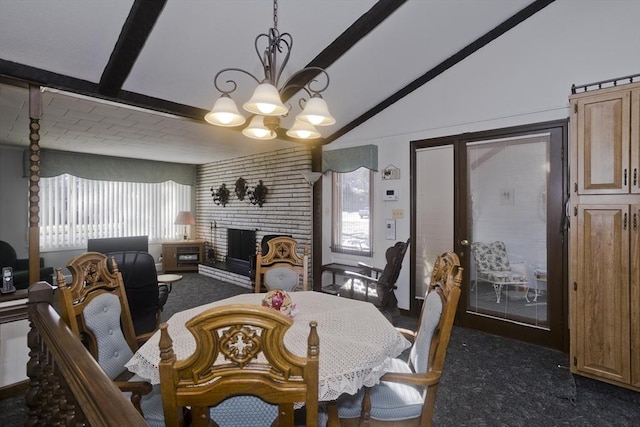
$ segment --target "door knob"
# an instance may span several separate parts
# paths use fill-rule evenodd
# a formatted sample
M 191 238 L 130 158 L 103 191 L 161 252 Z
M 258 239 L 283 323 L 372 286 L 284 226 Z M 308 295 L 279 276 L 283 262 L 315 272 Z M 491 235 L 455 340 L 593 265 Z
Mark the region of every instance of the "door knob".
M 467 246 L 469 245 L 469 241 L 465 239 L 463 240 L 461 240 L 460 243 L 462 246 Z

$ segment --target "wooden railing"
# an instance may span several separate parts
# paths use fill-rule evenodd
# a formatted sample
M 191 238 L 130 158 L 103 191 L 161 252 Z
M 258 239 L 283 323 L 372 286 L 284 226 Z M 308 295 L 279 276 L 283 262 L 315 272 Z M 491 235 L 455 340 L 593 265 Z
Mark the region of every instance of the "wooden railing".
M 53 298 L 53 288 L 47 282 L 37 282 L 29 288 L 28 312 L 30 324 L 30 331 L 28 335 L 29 357 L 27 368 L 29 383 L 26 399 L 28 410 L 25 426 L 48 425 L 133 426 L 146 426 L 145 421 L 130 402 L 106 375 L 78 338 L 74 335 L 51 305 Z

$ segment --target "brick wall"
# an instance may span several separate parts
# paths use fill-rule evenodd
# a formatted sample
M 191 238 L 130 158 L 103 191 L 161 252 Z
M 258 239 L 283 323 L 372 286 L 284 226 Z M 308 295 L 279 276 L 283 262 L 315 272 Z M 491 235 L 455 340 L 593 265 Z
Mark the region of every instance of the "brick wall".
M 198 166 L 196 192 L 196 226 L 197 238 L 206 240 L 209 245 L 213 241 L 217 261 L 223 261 L 227 251 L 227 228 L 255 229 L 257 243 L 267 234 L 284 234 L 291 235 L 303 245 L 308 244 L 311 252 L 311 188 L 305 181 L 300 173 L 311 170 L 311 152 L 307 147 L 302 146 L 293 148 L 221 161 Z M 239 200 L 234 192 L 236 179 L 243 177 L 251 190 L 261 179 L 268 190 L 266 200 L 262 207 L 250 204 L 248 194 L 243 201 Z M 230 199 L 226 206 L 216 205 L 211 194 L 211 188 L 217 189 L 224 182 L 230 192 Z M 236 281 L 226 277 L 222 280 L 246 283 L 246 279 L 240 278 Z M 216 225 L 212 235 L 210 227 L 214 220 Z

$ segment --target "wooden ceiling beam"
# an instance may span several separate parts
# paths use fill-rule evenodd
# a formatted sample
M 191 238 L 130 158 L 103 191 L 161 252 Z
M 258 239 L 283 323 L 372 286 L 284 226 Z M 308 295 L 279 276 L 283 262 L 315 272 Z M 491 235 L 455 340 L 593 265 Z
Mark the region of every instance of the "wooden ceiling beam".
M 341 57 L 353 46 L 372 31 L 401 6 L 408 0 L 380 0 L 358 19 L 310 62 L 304 67 L 318 67 L 323 69 L 327 68 Z M 284 91 L 281 95 L 282 101 L 285 102 L 298 92 L 299 88 L 311 82 L 320 72 L 311 69 L 309 72 L 301 73 L 292 79 L 289 83 L 292 89 Z
M 143 48 L 165 5 L 168 0 L 135 0 L 135 1 L 125 22 L 99 82 L 98 92 L 103 95 L 113 97 L 117 96 Z
M 198 108 L 136 93 L 119 90 L 118 96 L 108 96 L 98 92 L 98 85 L 92 82 L 59 74 L 33 67 L 0 59 L 0 81 L 22 87 L 24 83 L 12 84 L 22 82 L 62 90 L 113 102 L 137 107 L 153 111 L 157 111 L 203 122 L 203 118 L 208 110 Z
M 556 0 L 536 0 L 500 24 L 437 65 L 404 87 L 335 132 L 324 139 L 323 144 L 328 144 L 352 130 L 392 105 L 463 60 L 483 47 L 526 20 Z

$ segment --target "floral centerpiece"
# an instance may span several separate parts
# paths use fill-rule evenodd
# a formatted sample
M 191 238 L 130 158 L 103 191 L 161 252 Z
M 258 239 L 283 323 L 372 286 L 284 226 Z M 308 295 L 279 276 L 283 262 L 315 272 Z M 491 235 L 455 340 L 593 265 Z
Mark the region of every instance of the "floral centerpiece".
M 276 310 L 277 311 L 290 317 L 293 317 L 295 313 L 295 304 L 293 304 L 291 298 L 288 293 L 282 290 L 272 290 L 267 292 L 262 301 L 262 306 L 268 307 Z

